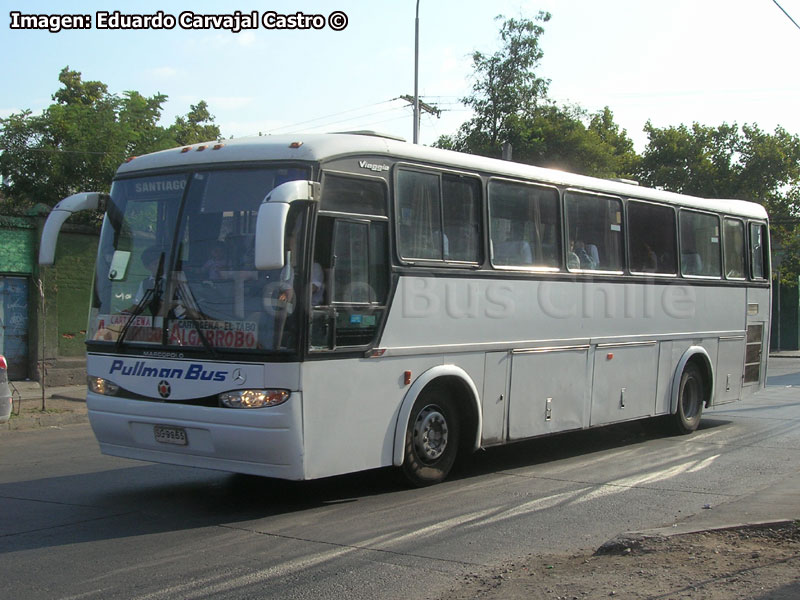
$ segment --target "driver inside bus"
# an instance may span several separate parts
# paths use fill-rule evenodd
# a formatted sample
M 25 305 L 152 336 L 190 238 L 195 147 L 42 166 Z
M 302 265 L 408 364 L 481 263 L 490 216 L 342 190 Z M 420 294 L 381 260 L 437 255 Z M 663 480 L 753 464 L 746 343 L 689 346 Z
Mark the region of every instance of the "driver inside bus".
M 228 267 L 226 257 L 226 251 L 224 243 L 220 241 L 214 241 L 212 244 L 209 257 L 200 269 L 205 280 L 219 280 L 223 278 L 222 274 Z

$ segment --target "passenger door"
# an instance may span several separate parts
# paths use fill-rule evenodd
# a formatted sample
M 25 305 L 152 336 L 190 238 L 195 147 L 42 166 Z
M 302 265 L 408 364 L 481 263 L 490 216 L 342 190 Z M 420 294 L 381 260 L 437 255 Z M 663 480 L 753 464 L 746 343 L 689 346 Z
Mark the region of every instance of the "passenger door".
M 318 351 L 367 346 L 374 342 L 385 314 L 389 288 L 388 220 L 380 214 L 369 215 L 385 211 L 385 191 L 383 185 L 372 180 L 352 177 L 327 176 L 324 184 L 321 210 L 318 216 L 311 273 L 311 318 L 310 351 Z M 366 214 L 341 214 L 344 208 L 351 210 L 363 210 Z

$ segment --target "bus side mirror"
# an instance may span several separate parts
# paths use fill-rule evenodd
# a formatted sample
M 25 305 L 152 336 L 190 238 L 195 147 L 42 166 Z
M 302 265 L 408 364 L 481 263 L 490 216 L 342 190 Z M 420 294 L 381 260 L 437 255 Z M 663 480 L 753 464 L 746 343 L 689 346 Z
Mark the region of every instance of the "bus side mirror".
M 287 182 L 278 186 L 270 192 L 260 206 L 257 217 L 255 241 L 255 267 L 259 270 L 275 270 L 282 269 L 286 263 L 284 254 L 285 244 L 286 223 L 291 203 L 295 201 L 319 201 L 320 193 L 320 184 L 315 182 L 300 180 Z
M 94 192 L 85 192 L 72 195 L 62 200 L 52 209 L 45 223 L 40 244 L 39 265 L 53 265 L 56 244 L 60 230 L 63 224 L 73 213 L 85 210 L 94 210 L 98 209 L 105 210 L 107 203 L 110 198 L 109 194 Z
M 284 265 L 284 243 L 285 227 L 290 205 L 283 203 L 270 203 L 264 202 L 259 209 L 257 219 L 255 242 L 255 267 L 259 270 L 275 270 L 282 269 Z

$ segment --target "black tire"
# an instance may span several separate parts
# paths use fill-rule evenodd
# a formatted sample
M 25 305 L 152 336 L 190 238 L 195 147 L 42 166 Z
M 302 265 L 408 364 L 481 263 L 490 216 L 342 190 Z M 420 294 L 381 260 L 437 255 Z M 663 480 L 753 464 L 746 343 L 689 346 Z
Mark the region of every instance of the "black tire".
M 457 457 L 460 441 L 461 428 L 454 401 L 446 391 L 441 389 L 423 392 L 413 405 L 406 431 L 404 459 L 402 467 L 403 474 L 408 481 L 419 488 L 441 482 L 447 477 Z
M 676 412 L 673 416 L 673 429 L 679 434 L 688 434 L 694 432 L 699 426 L 705 401 L 705 383 L 703 374 L 696 364 L 690 363 L 685 366 L 681 376 L 678 394 L 678 404 Z

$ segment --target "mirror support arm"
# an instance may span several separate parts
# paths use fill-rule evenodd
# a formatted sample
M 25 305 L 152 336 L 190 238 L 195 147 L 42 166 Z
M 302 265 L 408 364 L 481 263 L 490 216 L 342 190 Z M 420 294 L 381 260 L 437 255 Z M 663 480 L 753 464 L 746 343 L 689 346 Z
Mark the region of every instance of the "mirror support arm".
M 108 194 L 96 192 L 85 192 L 72 195 L 60 201 L 52 210 L 48 216 L 44 226 L 40 245 L 39 264 L 45 266 L 53 265 L 56 245 L 59 233 L 65 221 L 74 213 L 85 210 L 105 210 L 110 197 Z

